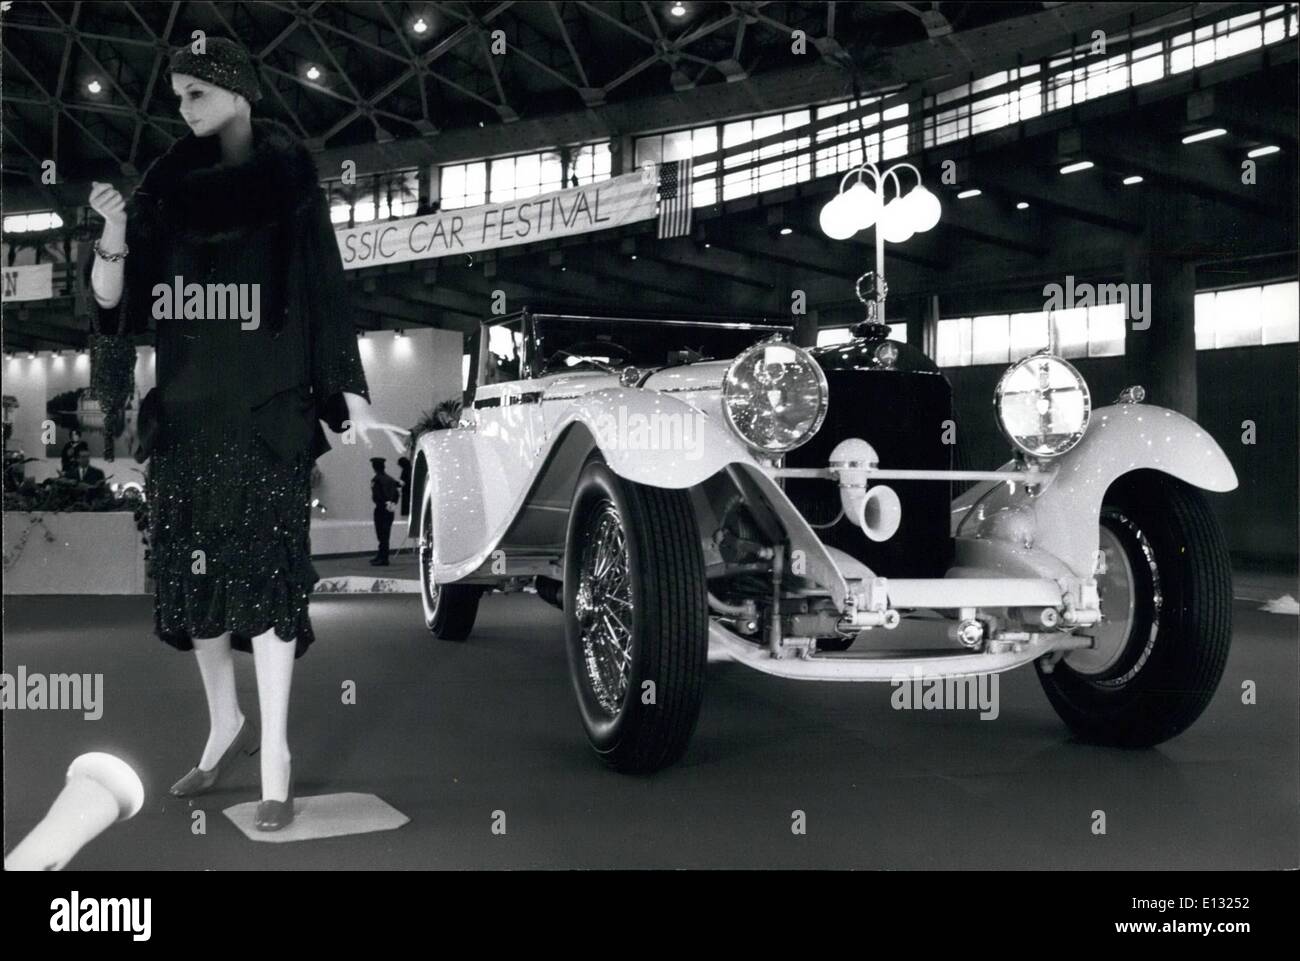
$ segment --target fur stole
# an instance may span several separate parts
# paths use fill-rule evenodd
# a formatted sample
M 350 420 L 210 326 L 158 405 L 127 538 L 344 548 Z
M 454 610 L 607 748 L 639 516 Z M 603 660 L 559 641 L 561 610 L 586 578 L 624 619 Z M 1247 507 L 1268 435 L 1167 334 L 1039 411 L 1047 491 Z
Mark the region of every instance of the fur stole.
M 192 243 L 225 243 L 266 227 L 287 228 L 294 216 L 308 209 L 320 196 L 319 173 L 308 149 L 282 123 L 257 117 L 252 120 L 253 147 L 251 156 L 243 163 L 229 164 L 221 160 L 219 139 L 216 135 L 200 138 L 191 133 L 178 140 L 149 166 L 133 195 L 131 215 L 139 218 L 139 226 L 155 238 L 186 241 Z

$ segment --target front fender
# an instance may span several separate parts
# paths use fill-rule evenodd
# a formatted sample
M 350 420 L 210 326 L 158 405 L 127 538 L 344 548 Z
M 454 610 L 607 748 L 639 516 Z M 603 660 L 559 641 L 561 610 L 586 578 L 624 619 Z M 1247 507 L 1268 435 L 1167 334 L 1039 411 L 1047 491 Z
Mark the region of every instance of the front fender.
M 567 512 L 578 470 L 594 445 L 615 473 L 631 482 L 664 488 L 683 489 L 696 486 L 736 461 L 760 469 L 744 446 L 714 418 L 683 400 L 649 391 L 605 387 L 591 391 L 560 407 L 558 416 L 539 428 L 536 450 L 482 443 L 479 431 L 453 430 L 422 438 L 417 463 L 434 503 L 435 578 L 441 583 L 464 578 L 481 566 L 513 529 L 531 544 L 556 541 L 555 519 Z M 519 485 L 502 484 L 502 476 L 526 463 L 528 475 Z M 511 410 L 521 417 L 536 409 L 520 403 Z
M 1050 479 L 1034 497 L 1022 485 L 999 482 L 980 485 L 954 501 L 954 525 L 960 557 L 964 541 L 987 542 L 987 548 L 1004 547 L 1009 555 L 1047 554 L 1061 561 L 1078 577 L 1091 577 L 1099 542 L 1098 523 L 1105 493 L 1120 476 L 1141 469 L 1157 470 L 1206 490 L 1224 492 L 1237 488 L 1237 475 L 1221 448 L 1203 428 L 1176 411 L 1146 404 L 1121 404 L 1096 410 L 1086 436 L 1073 450 L 1053 462 Z
M 608 387 L 587 393 L 568 406 L 548 432 L 548 440 L 560 437 L 575 423 L 584 424 L 612 471 L 628 481 L 656 487 L 677 489 L 695 486 L 732 463 L 757 464 L 748 448 L 716 417 L 675 397 L 652 391 Z

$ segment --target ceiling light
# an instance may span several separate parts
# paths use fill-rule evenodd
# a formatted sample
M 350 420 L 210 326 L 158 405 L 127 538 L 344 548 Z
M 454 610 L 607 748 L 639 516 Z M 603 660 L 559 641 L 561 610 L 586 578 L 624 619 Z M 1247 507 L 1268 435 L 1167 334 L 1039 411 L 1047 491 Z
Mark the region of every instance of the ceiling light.
M 630 257 L 631 260 L 635 260 L 637 259 L 637 255 L 635 254 L 631 254 Z
M 1060 168 L 1059 173 L 1063 175 L 1090 169 L 1094 167 L 1094 162 L 1084 160 L 1068 164 Z
M 1122 182 L 1125 186 L 1135 185 L 1143 182 L 1144 178 L 1139 175 L 1130 175 L 1132 176 L 1125 177 Z
M 1189 144 L 1214 138 L 1225 135 L 1228 132 L 1223 128 L 1215 128 L 1188 135 L 1182 138 L 1182 144 Z
M 425 33 L 428 29 L 428 23 L 421 17 L 416 19 L 412 25 L 413 32 L 420 34 Z
M 976 188 L 971 189 L 965 190 L 958 193 L 958 199 L 968 199 L 982 195 L 982 191 Z
M 321 75 L 320 70 L 314 65 L 310 65 L 306 71 L 306 75 L 309 80 L 315 81 L 319 79 Z
M 686 7 L 680 2 L 676 2 L 670 9 L 671 14 L 676 17 L 683 17 L 686 13 Z
M 1021 210 L 1027 209 L 1029 206 L 1028 202 L 1021 201 L 1016 204 L 1016 209 Z
M 1247 155 L 1250 158 L 1265 156 L 1280 152 L 1280 147 L 1275 145 L 1257 147 L 1249 151 Z
M 97 79 L 92 79 L 87 85 L 88 91 L 93 94 L 99 94 L 102 90 L 102 86 Z
M 793 230 L 788 226 L 786 227 L 782 227 L 779 232 L 781 236 L 786 236 L 792 234 Z

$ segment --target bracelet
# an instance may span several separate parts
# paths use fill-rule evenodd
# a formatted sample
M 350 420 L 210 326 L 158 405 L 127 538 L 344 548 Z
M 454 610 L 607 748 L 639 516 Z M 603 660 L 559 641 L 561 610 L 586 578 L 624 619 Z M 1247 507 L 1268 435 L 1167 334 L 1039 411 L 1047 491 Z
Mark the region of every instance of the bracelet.
M 109 262 L 117 262 L 123 260 L 129 252 L 129 247 L 124 243 L 123 251 L 115 253 L 109 253 L 103 250 L 98 239 L 93 242 L 93 249 L 96 255 Z

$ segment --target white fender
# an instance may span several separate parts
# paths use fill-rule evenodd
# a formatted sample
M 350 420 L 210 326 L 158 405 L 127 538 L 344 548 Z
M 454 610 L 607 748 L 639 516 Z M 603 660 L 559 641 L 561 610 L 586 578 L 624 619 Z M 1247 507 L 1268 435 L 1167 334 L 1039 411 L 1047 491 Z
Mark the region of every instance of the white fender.
M 729 429 L 719 416 L 664 393 L 619 387 L 594 390 L 573 401 L 549 431 L 548 442 L 562 435 L 575 421 L 586 426 L 611 469 L 625 480 L 655 487 L 677 489 L 695 486 L 730 464 L 739 462 L 752 465 L 756 463 L 749 450 Z
M 679 399 L 657 393 L 619 387 L 592 390 L 564 405 L 557 420 L 546 426 L 527 427 L 527 420 L 539 408 L 522 404 L 509 406 L 505 422 L 494 425 L 495 444 L 484 444 L 476 436 L 480 432 L 457 430 L 431 432 L 419 444 L 435 508 L 435 577 L 441 584 L 463 578 L 486 562 L 529 500 L 540 478 L 550 469 L 553 454 L 577 428 L 594 442 L 614 473 L 632 482 L 671 489 L 691 488 L 736 461 L 758 468 L 747 448 L 716 418 Z M 531 460 L 532 470 L 522 486 L 502 483 L 505 472 Z M 449 504 L 444 498 L 449 491 L 476 491 L 478 497 L 462 497 Z M 529 429 L 536 430 L 537 450 L 527 451 Z
M 1209 491 L 1224 492 L 1237 488 L 1238 479 L 1224 452 L 1205 430 L 1179 412 L 1146 404 L 1123 404 L 1097 409 L 1084 439 L 1073 450 L 1052 462 L 1051 478 L 1035 498 L 1028 495 L 1023 485 L 1001 482 L 979 485 L 954 501 L 953 511 L 959 563 L 969 564 L 979 557 L 986 563 L 1004 553 L 1010 565 L 1018 561 L 1042 569 L 1032 558 L 1047 555 L 1060 561 L 1076 576 L 1091 577 L 1099 542 L 1098 523 L 1104 495 L 1115 479 L 1135 470 L 1154 469 Z M 984 550 L 963 541 L 991 541 Z M 999 541 L 1006 551 L 993 549 Z

